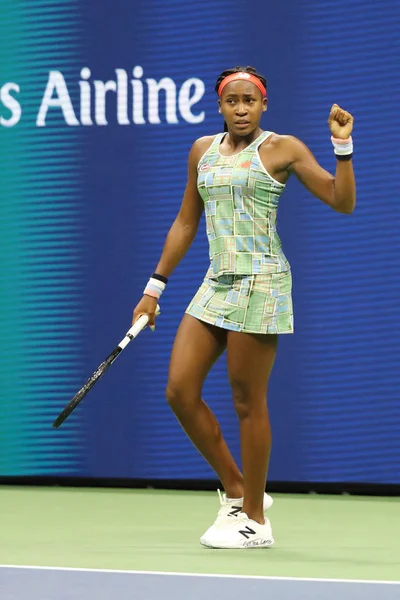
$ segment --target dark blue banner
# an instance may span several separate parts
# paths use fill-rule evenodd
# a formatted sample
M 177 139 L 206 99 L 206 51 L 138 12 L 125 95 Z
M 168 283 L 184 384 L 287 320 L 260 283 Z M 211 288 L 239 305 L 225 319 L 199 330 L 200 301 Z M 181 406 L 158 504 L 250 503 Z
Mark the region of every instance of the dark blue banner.
M 278 226 L 284 249 L 292 267 L 294 287 L 295 335 L 282 336 L 268 396 L 274 437 L 269 478 L 276 481 L 343 481 L 377 483 L 400 483 L 398 351 L 395 336 L 400 285 L 398 223 L 400 212 L 396 191 L 399 187 L 397 105 L 400 83 L 395 74 L 400 56 L 398 25 L 400 8 L 391 0 L 382 0 L 378 10 L 362 1 L 240 2 L 127 1 L 5 0 L 1 23 L 0 52 L 1 263 L 0 422 L 0 475 L 49 475 L 122 478 L 212 478 L 213 473 L 188 440 L 164 400 L 170 352 L 180 319 L 202 280 L 209 263 L 204 218 L 192 248 L 170 279 L 155 333 L 142 332 L 58 432 L 50 427 L 55 417 L 129 328 L 133 310 L 160 255 L 166 234 L 179 209 L 186 182 L 188 153 L 195 138 L 223 130 L 213 85 L 221 71 L 239 64 L 255 66 L 267 79 L 269 101 L 262 128 L 296 136 L 308 145 L 322 166 L 333 173 L 336 166 L 326 118 L 334 101 L 355 115 L 354 135 L 357 206 L 353 216 L 339 215 L 311 196 L 296 180 L 290 181 L 282 197 Z M 203 395 L 217 415 L 234 456 L 240 461 L 238 429 L 223 356 L 207 380 Z

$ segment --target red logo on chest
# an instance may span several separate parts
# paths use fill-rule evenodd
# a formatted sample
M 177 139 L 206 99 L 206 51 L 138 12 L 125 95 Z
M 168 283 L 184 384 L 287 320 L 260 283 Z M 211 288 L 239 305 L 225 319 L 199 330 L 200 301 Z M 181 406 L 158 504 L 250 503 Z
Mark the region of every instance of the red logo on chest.
M 204 164 L 200 167 L 200 171 L 204 171 L 209 169 L 210 167 L 210 165 L 208 164 Z

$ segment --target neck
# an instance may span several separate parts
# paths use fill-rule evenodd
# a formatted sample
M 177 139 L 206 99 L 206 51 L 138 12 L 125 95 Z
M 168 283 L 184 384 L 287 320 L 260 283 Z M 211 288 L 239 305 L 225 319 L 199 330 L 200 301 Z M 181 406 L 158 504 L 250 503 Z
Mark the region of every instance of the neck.
M 225 139 L 227 141 L 228 145 L 232 147 L 232 149 L 237 149 L 241 147 L 245 147 L 252 143 L 256 139 L 260 136 L 263 131 L 259 126 L 255 130 L 248 134 L 244 135 L 239 135 L 233 132 L 228 128 L 228 134 Z

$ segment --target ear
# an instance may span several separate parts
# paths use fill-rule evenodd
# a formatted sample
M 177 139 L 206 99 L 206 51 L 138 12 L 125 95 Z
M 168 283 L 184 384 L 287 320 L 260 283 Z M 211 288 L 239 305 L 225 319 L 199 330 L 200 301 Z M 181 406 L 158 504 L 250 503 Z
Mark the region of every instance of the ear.
M 268 100 L 269 99 L 265 98 L 263 100 L 263 112 L 267 111 L 268 104 Z
M 218 112 L 221 113 L 222 113 L 221 106 L 221 102 L 219 98 L 218 101 Z

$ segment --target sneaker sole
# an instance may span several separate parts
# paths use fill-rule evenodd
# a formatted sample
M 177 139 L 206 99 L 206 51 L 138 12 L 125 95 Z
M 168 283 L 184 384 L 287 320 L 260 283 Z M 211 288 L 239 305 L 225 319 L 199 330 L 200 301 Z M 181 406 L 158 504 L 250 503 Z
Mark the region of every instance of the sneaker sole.
M 274 543 L 274 538 L 272 537 L 267 540 L 257 540 L 249 542 L 245 542 L 243 545 L 237 546 L 229 546 L 213 545 L 209 543 L 205 540 L 200 539 L 200 544 L 205 547 L 213 549 L 237 549 L 266 548 L 270 548 Z

